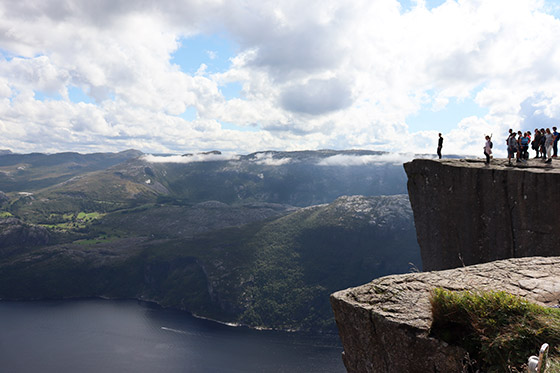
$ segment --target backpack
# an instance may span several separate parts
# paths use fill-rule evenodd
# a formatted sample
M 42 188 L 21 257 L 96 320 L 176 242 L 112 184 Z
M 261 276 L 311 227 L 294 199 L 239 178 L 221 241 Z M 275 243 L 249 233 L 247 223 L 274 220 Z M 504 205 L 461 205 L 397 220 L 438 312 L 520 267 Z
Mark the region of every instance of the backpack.
M 490 146 L 491 150 L 493 148 L 493 144 L 491 140 L 490 142 Z

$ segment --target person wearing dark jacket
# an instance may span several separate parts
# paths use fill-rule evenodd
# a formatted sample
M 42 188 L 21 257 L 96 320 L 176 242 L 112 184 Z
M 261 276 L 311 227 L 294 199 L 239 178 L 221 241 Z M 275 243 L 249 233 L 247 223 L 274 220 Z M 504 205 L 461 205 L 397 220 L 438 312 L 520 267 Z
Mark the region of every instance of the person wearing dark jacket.
M 540 148 L 540 142 L 542 134 L 541 133 L 539 129 L 535 129 L 535 133 L 534 138 L 532 142 L 532 148 L 536 151 L 536 155 L 535 158 L 539 158 Z
M 440 160 L 442 157 L 441 151 L 443 144 L 443 138 L 441 133 L 439 133 L 438 145 L 437 150 L 437 154 Z
M 560 134 L 557 132 L 557 128 L 556 127 L 552 127 L 553 131 L 552 133 L 553 137 L 553 153 L 552 157 L 555 158 L 557 157 L 558 149 L 558 142 L 560 138 Z
M 545 145 L 546 137 L 546 133 L 544 128 L 541 128 L 540 133 L 541 131 L 541 138 L 539 144 L 539 146 L 542 158 L 545 159 L 546 159 L 546 150 Z

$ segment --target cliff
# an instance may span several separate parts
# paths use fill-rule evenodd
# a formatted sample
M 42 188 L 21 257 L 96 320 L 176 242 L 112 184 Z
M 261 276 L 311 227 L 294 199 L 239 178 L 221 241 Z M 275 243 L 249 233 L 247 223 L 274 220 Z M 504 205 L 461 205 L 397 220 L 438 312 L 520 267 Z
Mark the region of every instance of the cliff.
M 430 290 L 436 287 L 440 287 L 451 290 L 503 290 L 545 305 L 557 305 L 560 298 L 560 257 L 536 257 L 511 259 L 442 271 L 405 274 L 384 277 L 362 286 L 337 292 L 331 296 L 331 302 L 344 348 L 343 359 L 348 372 L 420 373 L 429 372 L 462 372 L 466 352 L 458 347 L 449 345 L 430 336 L 431 314 L 429 295 Z
M 546 305 L 557 305 L 560 299 L 560 236 L 560 217 L 558 206 L 560 195 L 560 168 L 555 168 L 557 161 L 547 165 L 535 160 L 509 166 L 506 160 L 494 160 L 491 166 L 477 160 L 433 160 L 417 159 L 404 165 L 408 178 L 408 188 L 424 270 L 433 272 L 414 273 L 384 277 L 362 286 L 337 292 L 331 296 L 331 303 L 344 348 L 343 359 L 348 372 L 464 372 L 466 351 L 431 337 L 430 330 L 432 319 L 429 299 L 430 291 L 436 287 L 452 290 L 503 290 Z
M 413 210 L 418 242 L 421 248 L 422 261 L 424 270 L 439 270 L 509 258 L 535 256 L 547 256 L 560 255 L 560 234 L 554 234 L 560 231 L 560 168 L 555 168 L 557 160 L 547 166 L 539 160 L 530 160 L 517 166 L 507 166 L 507 160 L 494 160 L 490 167 L 477 160 L 435 160 L 417 159 L 404 165 L 408 178 L 408 193 Z

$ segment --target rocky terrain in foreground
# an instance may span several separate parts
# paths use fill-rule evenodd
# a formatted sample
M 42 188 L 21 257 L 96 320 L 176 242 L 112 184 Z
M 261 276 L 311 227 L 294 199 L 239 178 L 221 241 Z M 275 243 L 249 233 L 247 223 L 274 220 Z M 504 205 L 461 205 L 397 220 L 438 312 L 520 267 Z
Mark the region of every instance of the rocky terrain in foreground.
M 362 286 L 332 294 L 331 301 L 344 349 L 344 362 L 349 372 L 463 372 L 465 350 L 430 337 L 431 311 L 429 300 L 430 291 L 436 287 L 452 290 L 502 290 L 545 305 L 558 305 L 560 298 L 560 216 L 556 207 L 560 190 L 560 169 L 556 159 L 550 165 L 534 159 L 509 166 L 506 160 L 493 160 L 492 165 L 485 165 L 482 160 L 452 159 L 435 160 L 417 159 L 404 165 L 408 178 L 408 187 L 424 269 L 431 272 L 407 274 L 384 277 Z
M 533 257 L 503 260 L 449 270 L 389 276 L 377 279 L 365 285 L 335 293 L 330 298 L 344 348 L 343 357 L 344 363 L 349 373 L 382 372 L 389 373 L 462 372 L 467 351 L 430 337 L 431 318 L 430 291 L 436 287 L 452 290 L 502 290 L 525 298 L 544 305 L 555 306 L 560 303 L 560 257 Z

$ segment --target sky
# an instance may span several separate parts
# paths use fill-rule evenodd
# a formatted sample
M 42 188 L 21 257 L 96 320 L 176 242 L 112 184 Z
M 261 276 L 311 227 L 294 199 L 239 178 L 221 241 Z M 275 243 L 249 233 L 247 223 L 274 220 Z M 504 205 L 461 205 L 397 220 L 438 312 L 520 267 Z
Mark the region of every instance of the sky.
M 496 156 L 505 156 L 505 139 L 509 128 L 528 130 L 560 124 L 560 0 L 305 0 L 48 0 L 0 0 L 0 148 L 22 153 L 74 151 L 85 153 L 137 149 L 150 154 L 178 154 L 216 150 L 232 155 L 267 150 L 364 149 L 406 153 L 435 153 L 439 131 L 444 137 L 443 154 L 482 155 L 485 134 L 492 134 Z

